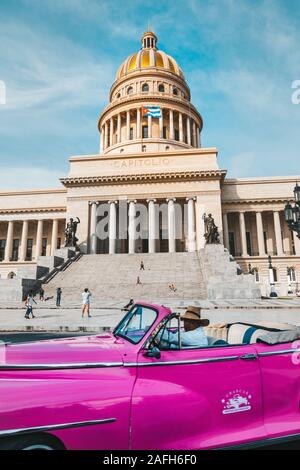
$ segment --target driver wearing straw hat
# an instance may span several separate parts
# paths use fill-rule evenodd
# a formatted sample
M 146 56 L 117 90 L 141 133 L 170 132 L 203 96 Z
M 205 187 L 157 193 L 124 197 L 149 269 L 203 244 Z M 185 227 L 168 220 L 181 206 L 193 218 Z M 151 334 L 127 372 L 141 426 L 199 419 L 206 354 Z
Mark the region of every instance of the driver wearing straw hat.
M 208 346 L 208 340 L 203 328 L 204 327 L 209 325 L 209 319 L 201 319 L 201 308 L 193 306 L 189 306 L 184 314 L 180 317 L 184 324 L 184 331 L 180 332 L 181 347 L 192 347 L 196 348 L 204 346 Z M 179 340 L 177 332 L 168 337 L 168 340 L 171 344 L 178 345 Z

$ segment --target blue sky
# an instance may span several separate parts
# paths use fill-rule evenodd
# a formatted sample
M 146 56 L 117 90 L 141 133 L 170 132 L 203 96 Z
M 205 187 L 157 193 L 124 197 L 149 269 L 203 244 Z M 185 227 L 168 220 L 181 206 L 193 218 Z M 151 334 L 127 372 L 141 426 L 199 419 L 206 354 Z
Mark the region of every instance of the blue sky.
M 289 175 L 299 175 L 300 123 L 300 105 L 291 104 L 292 82 L 300 78 L 300 6 L 298 0 L 163 0 L 159 1 L 119 0 L 0 0 L 0 80 L 5 80 L 7 91 L 7 104 L 0 106 L 0 148 L 1 170 L 0 189 L 54 187 L 59 184 L 57 179 L 68 172 L 68 156 L 97 153 L 99 147 L 98 116 L 107 103 L 108 93 L 118 67 L 125 58 L 140 47 L 140 38 L 149 20 L 159 39 L 158 46 L 177 60 L 184 72 L 192 93 L 192 100 L 203 116 L 204 126 L 202 137 L 202 146 L 216 146 L 219 150 L 219 166 L 227 170 L 230 177 Z

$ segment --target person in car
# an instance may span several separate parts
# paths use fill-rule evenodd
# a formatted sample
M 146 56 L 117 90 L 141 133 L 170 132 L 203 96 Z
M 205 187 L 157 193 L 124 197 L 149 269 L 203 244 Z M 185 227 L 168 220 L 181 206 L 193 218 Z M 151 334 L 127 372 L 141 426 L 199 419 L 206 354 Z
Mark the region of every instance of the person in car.
M 206 346 L 208 346 L 208 341 L 207 337 L 203 328 L 204 327 L 209 325 L 209 319 L 201 319 L 201 308 L 193 306 L 189 306 L 186 311 L 181 317 L 184 323 L 183 329 L 180 333 L 181 345 L 184 348 L 196 348 Z M 172 333 L 165 332 L 163 339 L 168 342 L 172 345 L 178 346 L 179 338 L 178 332 Z

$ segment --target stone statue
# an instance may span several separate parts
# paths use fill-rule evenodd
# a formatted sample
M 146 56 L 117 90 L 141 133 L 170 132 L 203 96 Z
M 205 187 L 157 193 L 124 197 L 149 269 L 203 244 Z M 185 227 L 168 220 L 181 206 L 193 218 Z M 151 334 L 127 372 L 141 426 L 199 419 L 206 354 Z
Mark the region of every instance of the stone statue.
M 80 222 L 80 219 L 77 217 L 75 221 L 72 217 L 70 219 L 66 226 L 65 233 L 65 246 L 68 247 L 77 247 L 77 243 L 78 239 L 76 236 L 77 226 Z
M 218 228 L 215 224 L 214 219 L 212 216 L 212 214 L 208 214 L 208 216 L 204 213 L 203 217 L 205 228 L 205 232 L 204 236 L 207 244 L 220 244 Z

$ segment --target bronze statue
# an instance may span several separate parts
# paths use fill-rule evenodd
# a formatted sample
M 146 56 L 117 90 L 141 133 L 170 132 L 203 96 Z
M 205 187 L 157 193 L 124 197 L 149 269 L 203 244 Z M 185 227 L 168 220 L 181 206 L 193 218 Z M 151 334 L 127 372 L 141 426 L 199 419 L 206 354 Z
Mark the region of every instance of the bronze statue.
M 208 214 L 208 216 L 204 213 L 203 217 L 205 228 L 205 232 L 204 236 L 207 244 L 220 244 L 218 228 L 215 224 L 214 219 L 212 216 L 212 214 Z
M 77 217 L 75 221 L 72 217 L 70 219 L 66 226 L 65 233 L 65 246 L 68 247 L 77 247 L 77 243 L 78 239 L 76 236 L 77 226 L 80 222 L 80 219 Z

